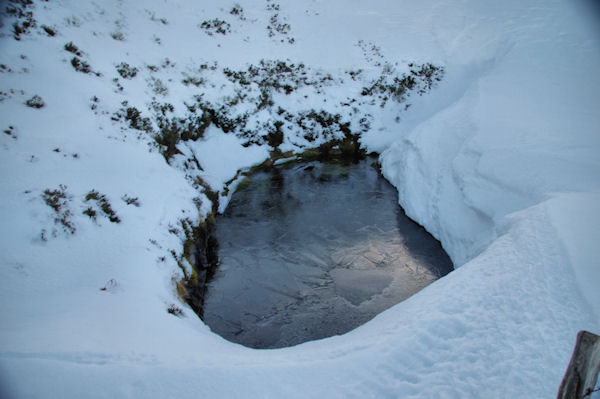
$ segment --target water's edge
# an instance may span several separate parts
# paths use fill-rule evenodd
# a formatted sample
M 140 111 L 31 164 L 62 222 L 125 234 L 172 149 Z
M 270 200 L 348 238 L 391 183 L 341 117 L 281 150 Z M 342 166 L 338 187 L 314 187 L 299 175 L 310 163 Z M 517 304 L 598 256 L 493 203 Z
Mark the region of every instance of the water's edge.
M 273 348 L 287 346 L 346 332 L 364 323 L 382 311 L 405 299 L 433 281 L 452 270 L 452 264 L 440 245 L 420 226 L 407 218 L 397 201 L 397 191 L 381 176 L 377 165 L 371 159 L 360 162 L 296 162 L 260 169 L 233 199 L 223 215 L 218 215 L 198 244 L 198 281 L 187 301 L 213 331 L 232 341 L 254 348 Z

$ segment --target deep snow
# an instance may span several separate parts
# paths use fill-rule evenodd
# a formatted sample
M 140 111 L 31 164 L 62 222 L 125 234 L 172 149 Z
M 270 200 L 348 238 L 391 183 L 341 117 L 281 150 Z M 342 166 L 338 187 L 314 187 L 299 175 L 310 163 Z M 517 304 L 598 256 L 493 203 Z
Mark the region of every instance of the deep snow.
M 600 250 L 596 241 L 600 234 L 600 97 L 600 21 L 592 3 L 561 1 L 448 2 L 346 1 L 280 2 L 280 11 L 267 10 L 268 1 L 245 1 L 243 19 L 229 12 L 234 3 L 161 0 L 138 2 L 37 1 L 32 9 L 38 26 L 15 41 L 12 31 L 13 16 L 3 15 L 0 41 L 1 195 L 0 390 L 7 397 L 550 397 L 556 393 L 579 328 L 600 332 Z M 200 175 L 217 191 L 241 169 L 267 157 L 267 147 L 249 146 L 212 126 L 200 141 L 182 143 L 170 166 L 145 134 L 111 118 L 124 102 L 143 110 L 152 97 L 171 102 L 182 115 L 184 102 L 200 91 L 213 100 L 230 90 L 220 68 L 243 68 L 262 59 L 288 59 L 345 81 L 317 89 L 307 88 L 296 96 L 275 95 L 273 100 L 291 110 L 319 107 L 351 117 L 337 104 L 362 86 L 344 71 L 362 68 L 365 76 L 377 75 L 377 52 L 366 54 L 359 41 L 379 46 L 383 55 L 401 70 L 410 62 L 431 62 L 446 68 L 442 82 L 428 94 L 411 96 L 408 110 L 401 104 L 361 106 L 361 111 L 373 113 L 369 129 L 361 140 L 368 149 L 379 151 L 384 174 L 398 189 L 404 210 L 442 242 L 457 270 L 350 333 L 285 349 L 258 352 L 230 343 L 215 335 L 177 298 L 174 281 L 182 276 L 174 256 L 182 252 L 182 218 L 197 223 L 210 212 L 210 202 L 193 182 Z M 69 209 L 75 234 L 66 233 L 42 198 L 45 190 L 57 190 L 66 185 L 63 209 Z M 72 40 L 84 52 L 80 58 L 103 76 L 75 72 L 65 45 Z M 205 72 L 209 83 L 199 86 L 180 84 L 182 77 L 218 60 L 218 70 Z M 85 199 L 92 189 L 105 196 L 122 222 L 111 223 L 97 203 Z M 197 25 L 217 17 L 230 23 L 230 33 L 209 35 Z M 266 27 L 275 13 L 279 23 L 289 23 L 290 31 L 269 37 Z M 133 79 L 120 78 L 114 67 L 124 61 L 140 69 Z M 286 133 L 282 151 L 309 144 L 293 132 Z M 37 93 L 46 105 L 36 110 L 23 104 Z M 203 170 L 183 167 L 189 154 L 196 154 Z M 166 313 L 171 304 L 184 308 L 184 318 Z M 96 222 L 81 212 L 90 206 L 98 212 Z M 258 122 L 274 117 L 266 111 L 254 116 Z M 40 25 L 55 28 L 56 36 L 48 36 Z M 120 198 L 139 198 L 139 207 Z

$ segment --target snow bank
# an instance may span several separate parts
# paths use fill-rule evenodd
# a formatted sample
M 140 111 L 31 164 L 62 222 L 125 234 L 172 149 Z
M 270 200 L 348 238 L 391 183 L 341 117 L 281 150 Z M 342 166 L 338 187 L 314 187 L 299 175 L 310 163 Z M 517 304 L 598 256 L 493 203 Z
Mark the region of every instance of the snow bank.
M 400 201 L 408 213 L 439 238 L 458 266 L 475 256 L 493 240 L 511 228 L 505 217 L 511 213 L 545 201 L 551 198 L 573 197 L 572 192 L 596 192 L 600 186 L 600 164 L 593 150 L 599 143 L 600 116 L 594 111 L 599 103 L 594 87 L 598 87 L 598 79 L 589 65 L 599 63 L 598 42 L 593 30 L 586 24 L 574 29 L 580 10 L 567 6 L 557 5 L 536 16 L 538 21 L 518 28 L 507 24 L 492 40 L 486 38 L 486 46 L 510 49 L 480 63 L 488 64 L 481 73 L 471 76 L 464 92 L 454 103 L 417 126 L 402 139 L 393 143 L 382 155 L 384 173 L 399 189 Z M 576 215 L 567 212 L 569 200 L 557 200 L 566 206 L 562 212 L 552 212 L 560 237 L 571 235 L 560 230 L 572 231 L 575 221 L 566 224 L 567 214 L 582 221 L 581 213 L 585 212 L 589 222 L 599 214 L 594 202 L 581 194 L 582 207 Z M 587 260 L 588 277 L 597 282 L 597 265 L 593 261 L 593 249 L 582 240 L 576 252 Z M 600 303 L 592 288 L 582 288 L 591 304 Z M 587 222 L 579 235 L 596 236 Z M 560 14 L 565 19 L 563 28 L 555 26 Z M 475 55 L 465 48 L 466 58 Z M 561 46 L 571 40 L 578 45 Z M 456 91 L 455 87 L 448 87 L 446 91 Z
M 0 393 L 7 397 L 451 397 L 551 397 L 556 393 L 579 328 L 599 332 L 598 260 L 600 164 L 599 64 L 598 22 L 585 5 L 562 1 L 461 2 L 333 1 L 281 2 L 278 13 L 260 1 L 244 2 L 244 19 L 233 15 L 222 2 L 191 3 L 183 0 L 143 2 L 36 2 L 37 21 L 57 30 L 51 38 L 39 26 L 16 41 L 7 23 L 1 38 L 0 111 L 2 115 L 0 217 L 2 227 L 0 311 Z M 185 222 L 196 223 L 211 210 L 209 201 L 192 182 L 199 174 L 218 189 L 239 170 L 266 157 L 265 149 L 246 147 L 236 138 L 211 129 L 194 146 L 181 146 L 170 167 L 142 131 L 110 118 L 124 107 L 142 108 L 152 99 L 174 103 L 182 116 L 181 102 L 202 91 L 209 99 L 220 95 L 226 79 L 213 76 L 212 86 L 179 85 L 183 74 L 205 63 L 237 68 L 272 54 L 332 71 L 358 67 L 372 73 L 375 67 L 356 44 L 360 40 L 376 44 L 397 63 L 432 62 L 445 66 L 446 77 L 432 93 L 413 98 L 407 112 L 391 105 L 376 114 L 362 143 L 380 152 L 384 175 L 396 186 L 407 213 L 439 238 L 458 268 L 454 272 L 348 334 L 280 350 L 258 351 L 236 346 L 216 336 L 176 298 L 174 280 L 180 279 Z M 64 194 L 60 214 L 76 228 L 75 235 L 54 219 L 57 214 L 43 201 L 45 189 Z M 83 50 L 81 58 L 102 76 L 74 71 L 65 44 L 71 40 Z M 229 35 L 208 34 L 197 25 L 216 16 L 232 23 Z M 87 197 L 93 189 L 104 196 L 121 222 L 111 222 L 97 201 Z M 140 68 L 136 79 L 118 78 L 114 66 L 124 61 Z M 276 12 L 278 22 L 291 24 L 291 32 L 270 37 L 266 28 Z M 187 174 L 178 167 L 193 154 L 201 168 Z M 322 104 L 328 98 L 314 94 L 289 107 Z M 47 104 L 38 110 L 22 104 L 37 93 Z M 171 305 L 183 308 L 184 317 L 175 317 L 166 311 Z M 98 213 L 95 220 L 83 213 L 89 206 Z M 337 89 L 332 98 L 343 99 L 344 91 Z

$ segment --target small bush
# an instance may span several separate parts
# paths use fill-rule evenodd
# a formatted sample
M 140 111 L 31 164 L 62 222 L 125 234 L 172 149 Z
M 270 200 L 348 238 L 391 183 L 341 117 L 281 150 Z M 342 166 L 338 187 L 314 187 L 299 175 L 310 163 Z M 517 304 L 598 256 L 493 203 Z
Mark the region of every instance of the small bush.
M 96 221 L 97 212 L 91 207 L 88 207 L 82 212 L 83 214 L 88 216 L 89 217 L 93 220 Z
M 61 184 L 58 189 L 53 190 L 47 189 L 42 193 L 42 198 L 47 205 L 54 210 L 56 215 L 54 219 L 54 223 L 61 225 L 64 231 L 71 234 L 75 234 L 76 228 L 70 219 L 71 215 L 71 212 L 68 208 L 68 202 L 70 201 L 70 197 L 67 193 L 67 187 Z M 42 238 L 43 240 L 45 235 L 43 230 Z
M 65 44 L 64 49 L 69 52 L 75 54 L 75 55 L 80 57 L 84 55 L 83 54 L 77 46 L 76 46 L 72 41 Z
M 200 27 L 205 30 L 206 33 L 211 36 L 215 33 L 218 33 L 224 35 L 230 32 L 231 25 L 225 21 L 216 18 L 212 20 L 206 20 L 201 23 Z
M 62 207 L 66 204 L 67 195 L 66 190 L 67 187 L 63 185 L 60 185 L 58 190 L 54 190 L 46 189 L 43 194 L 42 197 L 47 205 L 51 207 L 56 213 L 60 212 Z
M 104 216 L 108 218 L 110 222 L 115 223 L 120 223 L 121 219 L 117 216 L 115 212 L 112 208 L 106 196 L 102 194 L 95 190 L 91 190 L 85 197 L 85 202 L 95 201 L 104 215 Z M 90 207 L 83 212 L 83 213 L 89 216 L 95 220 L 96 212 L 93 208 Z
M 142 117 L 141 112 L 137 108 L 133 107 L 127 107 L 128 103 L 125 101 L 121 104 L 127 108 L 122 108 L 113 115 L 111 119 L 114 121 L 119 121 L 123 119 L 129 122 L 129 127 L 138 130 L 148 132 L 152 132 L 152 125 L 150 119 L 147 117 Z
M 183 310 L 175 305 L 176 304 L 171 304 L 167 310 L 169 314 L 171 314 L 178 317 L 183 315 Z
M 16 137 L 16 135 L 14 135 L 15 131 L 14 130 L 14 126 L 11 125 L 7 128 L 9 129 L 4 129 L 3 132 L 9 136 Z
M 168 94 L 168 89 L 161 80 L 153 77 L 151 77 L 149 81 L 149 86 L 153 91 L 154 93 L 158 95 L 165 96 Z
M 85 201 L 87 202 L 91 200 L 95 200 L 96 201 L 100 199 L 100 194 L 99 192 L 95 190 L 91 190 L 85 197 Z
M 45 104 L 42 98 L 38 95 L 35 95 L 24 103 L 31 108 L 37 108 L 37 109 L 41 108 L 45 106 Z
M 117 91 L 115 92 L 123 92 L 124 88 L 120 83 L 118 78 L 114 78 L 113 81 L 113 82 L 117 88 Z
M 247 19 L 246 18 L 244 14 L 244 10 L 240 4 L 236 3 L 232 8 L 229 13 L 236 16 L 241 20 L 243 21 Z
M 83 61 L 76 57 L 71 58 L 71 64 L 76 71 L 88 74 L 92 72 L 91 67 L 87 62 Z
M 283 143 L 284 134 L 283 133 L 281 129 L 283 125 L 283 121 L 276 121 L 274 124 L 274 129 L 271 130 L 265 137 L 269 146 L 276 148 Z
M 90 106 L 91 110 L 95 111 L 98 107 L 99 99 L 97 96 L 93 96 L 91 99 L 91 103 Z
M 32 12 L 27 12 L 28 16 L 26 16 L 24 20 L 13 23 L 13 36 L 15 40 L 20 40 L 22 35 L 28 33 L 30 29 L 36 27 L 36 22 L 33 18 Z
M 124 195 L 120 198 L 128 205 L 133 205 L 137 207 L 140 207 L 140 203 L 138 197 L 129 197 L 128 195 Z
M 108 217 L 110 222 L 116 223 L 120 223 L 121 221 L 112 208 L 110 204 L 104 195 L 103 195 L 99 201 L 100 207 L 103 213 Z
M 126 109 L 125 120 L 129 121 L 130 127 L 137 130 L 148 131 L 152 130 L 150 119 L 146 117 L 142 117 L 140 112 L 137 108 L 133 107 L 129 107 Z
M 171 157 L 181 152 L 177 149 L 177 145 L 181 139 L 177 126 L 169 125 L 171 126 L 166 126 L 155 136 L 155 140 L 158 145 L 161 146 L 161 152 L 168 163 Z
M 278 32 L 280 34 L 285 35 L 289 33 L 291 29 L 291 26 L 287 23 L 283 23 L 279 21 L 279 14 L 275 14 L 271 16 L 270 20 L 270 24 L 267 28 L 269 32 L 269 36 L 271 37 L 275 35 L 274 31 Z
M 125 41 L 125 37 L 123 33 L 119 31 L 115 31 L 110 34 L 113 39 L 119 41 Z
M 53 37 L 56 35 L 56 30 L 46 25 L 43 25 L 41 26 L 44 31 L 45 31 L 48 36 Z
M 130 79 L 134 78 L 137 74 L 139 70 L 135 67 L 131 67 L 130 65 L 124 62 L 122 62 L 116 66 L 116 69 L 120 76 L 125 79 Z
M 205 79 L 192 76 L 186 76 L 186 78 L 182 80 L 182 83 L 187 86 L 192 85 L 199 87 L 205 83 Z

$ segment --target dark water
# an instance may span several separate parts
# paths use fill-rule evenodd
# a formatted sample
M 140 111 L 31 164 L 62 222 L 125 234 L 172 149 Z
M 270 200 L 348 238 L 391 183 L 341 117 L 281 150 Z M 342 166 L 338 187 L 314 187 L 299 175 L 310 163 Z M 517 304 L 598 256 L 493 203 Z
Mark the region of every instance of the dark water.
M 366 322 L 382 311 L 403 300 L 453 269 L 451 262 L 439 243 L 422 228 L 407 218 L 397 202 L 397 192 L 370 164 L 374 161 L 369 159 L 353 165 L 305 163 L 279 167 L 253 175 L 249 186 L 234 195 L 225 213 L 217 218 L 216 236 L 219 243 L 219 266 L 213 280 L 209 283 L 204 304 L 204 320 L 213 331 L 231 341 L 255 348 L 277 348 L 344 333 Z

